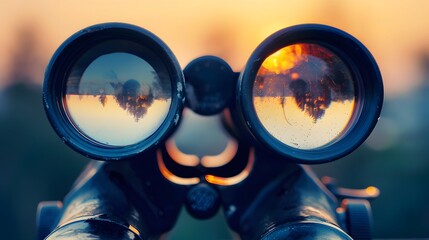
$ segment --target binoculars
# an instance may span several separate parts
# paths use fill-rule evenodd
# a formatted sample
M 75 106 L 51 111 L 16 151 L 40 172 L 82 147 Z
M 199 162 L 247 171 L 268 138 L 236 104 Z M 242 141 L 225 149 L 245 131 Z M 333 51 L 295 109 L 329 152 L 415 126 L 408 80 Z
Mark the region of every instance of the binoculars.
M 242 239 L 371 239 L 372 222 L 369 200 L 378 196 L 378 190 L 374 186 L 358 190 L 339 188 L 328 178 L 319 180 L 307 165 L 334 161 L 352 152 L 369 136 L 379 117 L 383 99 L 382 78 L 376 62 L 368 50 L 354 37 L 336 28 L 315 24 L 297 25 L 280 30 L 267 38 L 254 50 L 241 73 L 234 72 L 224 60 L 214 56 L 203 56 L 192 61 L 182 70 L 175 56 L 165 43 L 149 31 L 136 26 L 120 23 L 106 23 L 89 27 L 78 32 L 65 41 L 54 54 L 46 70 L 43 91 L 43 102 L 50 123 L 63 142 L 81 154 L 96 161 L 91 161 L 63 201 L 41 202 L 38 208 L 37 222 L 39 239 L 157 239 L 173 228 L 183 207 L 196 219 L 209 219 L 221 210 L 228 225 Z M 215 118 L 215 125 L 198 125 L 198 120 Z M 195 120 L 186 126 L 187 117 Z

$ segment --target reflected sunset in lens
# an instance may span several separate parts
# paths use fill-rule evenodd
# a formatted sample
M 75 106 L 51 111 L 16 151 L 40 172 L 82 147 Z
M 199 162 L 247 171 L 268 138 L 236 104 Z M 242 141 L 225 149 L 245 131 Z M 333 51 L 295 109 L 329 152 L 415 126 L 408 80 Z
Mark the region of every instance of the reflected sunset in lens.
M 255 110 L 259 119 L 267 131 L 278 140 L 291 147 L 299 149 L 313 149 L 325 146 L 336 141 L 348 129 L 355 107 L 355 92 L 353 78 L 350 71 L 343 61 L 335 53 L 320 45 L 311 43 L 299 43 L 282 48 L 265 59 L 257 74 L 253 88 L 253 102 Z

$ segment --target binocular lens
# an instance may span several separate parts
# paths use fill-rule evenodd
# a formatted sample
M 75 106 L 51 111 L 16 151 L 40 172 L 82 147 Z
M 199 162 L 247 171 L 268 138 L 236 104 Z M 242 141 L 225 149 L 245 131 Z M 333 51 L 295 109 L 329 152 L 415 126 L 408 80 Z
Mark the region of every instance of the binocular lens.
M 383 99 L 383 87 L 381 75 L 375 60 L 362 43 L 349 34 L 338 29 L 324 25 L 312 24 L 305 24 L 285 28 L 271 35 L 260 44 L 251 55 L 238 81 L 235 111 L 235 118 L 243 128 L 256 143 L 277 154 L 300 163 L 322 163 L 335 160 L 348 154 L 358 147 L 370 134 L 379 117 Z
M 74 67 L 66 83 L 65 100 L 66 111 L 76 127 L 88 137 L 100 143 L 113 146 L 122 146 L 134 144 L 147 138 L 157 130 L 167 115 L 171 104 L 171 82 L 162 78 L 147 61 L 136 55 L 124 52 L 115 52 L 99 56 L 84 69 L 80 69 L 86 65 L 78 61 Z
M 144 29 L 132 25 L 119 23 L 106 23 L 88 27 L 74 34 L 61 45 L 55 53 L 50 62 L 46 71 L 43 91 L 46 113 L 54 129 L 62 139 L 66 143 L 79 152 L 94 159 L 107 160 L 119 160 L 137 157 L 145 151 L 156 146 L 171 133 L 178 125 L 185 100 L 184 77 L 176 58 L 168 47 L 156 36 Z
M 347 130 L 354 111 L 355 99 L 355 92 L 352 74 L 347 66 L 340 57 L 324 46 L 312 43 L 297 43 L 282 48 L 269 56 L 264 60 L 257 73 L 253 87 L 253 102 L 256 114 L 265 129 L 278 140 L 291 147 L 299 149 L 314 149 L 333 143 Z

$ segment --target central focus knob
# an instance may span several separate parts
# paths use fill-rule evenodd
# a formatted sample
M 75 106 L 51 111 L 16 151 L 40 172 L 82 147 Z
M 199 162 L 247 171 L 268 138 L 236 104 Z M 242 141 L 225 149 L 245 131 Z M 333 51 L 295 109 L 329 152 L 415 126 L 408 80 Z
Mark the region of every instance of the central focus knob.
M 197 185 L 190 189 L 186 197 L 185 204 L 186 208 L 191 215 L 196 218 L 201 219 L 206 219 L 210 218 L 215 215 L 218 210 L 220 205 L 220 201 L 218 192 L 214 189 L 208 185 L 203 183 Z

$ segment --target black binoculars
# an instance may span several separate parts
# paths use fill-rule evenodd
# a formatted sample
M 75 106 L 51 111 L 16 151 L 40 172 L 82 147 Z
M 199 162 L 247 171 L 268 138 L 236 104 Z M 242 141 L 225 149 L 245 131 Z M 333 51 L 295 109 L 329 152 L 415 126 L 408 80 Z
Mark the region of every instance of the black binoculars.
M 162 237 L 173 228 L 183 207 L 196 219 L 211 219 L 221 208 L 227 224 L 242 239 L 370 239 L 372 226 L 369 200 L 378 196 L 378 189 L 374 187 L 358 190 L 339 188 L 328 177 L 321 182 L 306 165 L 324 163 L 336 160 L 352 152 L 369 136 L 379 117 L 383 100 L 383 88 L 381 75 L 375 60 L 366 48 L 352 36 L 336 28 L 315 24 L 297 25 L 280 30 L 267 38 L 253 52 L 241 73 L 234 72 L 224 60 L 214 56 L 205 56 L 195 59 L 182 70 L 172 51 L 157 37 L 145 29 L 122 23 L 106 23 L 89 27 L 78 32 L 65 41 L 55 53 L 47 67 L 43 89 L 43 102 L 49 121 L 56 132 L 67 145 L 87 157 L 98 161 L 92 161 L 76 182 L 64 201 L 44 202 L 39 203 L 37 225 L 40 239 L 150 239 Z

